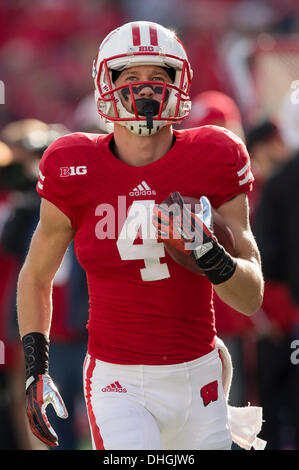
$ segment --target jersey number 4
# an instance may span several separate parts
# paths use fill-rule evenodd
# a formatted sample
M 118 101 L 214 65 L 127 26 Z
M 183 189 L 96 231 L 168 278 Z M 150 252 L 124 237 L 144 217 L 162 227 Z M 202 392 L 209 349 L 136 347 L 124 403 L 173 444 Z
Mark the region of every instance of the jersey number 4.
M 153 281 L 171 277 L 166 263 L 161 263 L 160 258 L 165 257 L 165 249 L 163 243 L 159 243 L 155 237 L 155 230 L 152 224 L 153 208 L 156 201 L 150 200 L 142 200 L 138 201 L 134 201 L 129 210 L 128 214 L 117 241 L 117 247 L 122 260 L 132 260 L 143 259 L 145 267 L 139 270 L 143 281 Z M 136 239 L 139 234 L 140 236 L 142 243 L 135 243 Z

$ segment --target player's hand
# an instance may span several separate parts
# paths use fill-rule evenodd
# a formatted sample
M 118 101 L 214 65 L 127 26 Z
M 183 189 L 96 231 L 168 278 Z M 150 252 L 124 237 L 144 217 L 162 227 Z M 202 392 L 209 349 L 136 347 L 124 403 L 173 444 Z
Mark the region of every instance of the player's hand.
M 211 282 L 216 285 L 224 282 L 231 278 L 235 271 L 237 263 L 232 257 L 218 242 L 212 230 L 212 212 L 209 200 L 204 196 L 200 198 L 200 210 L 198 214 L 193 213 L 184 202 L 179 192 L 175 191 L 170 194 L 169 200 L 172 204 L 162 204 L 154 207 L 153 216 L 153 224 L 157 231 L 156 235 L 158 240 L 170 245 L 180 251 L 193 257 L 197 265 L 204 273 Z
M 47 373 L 36 377 L 30 377 L 26 383 L 26 411 L 32 433 L 39 439 L 50 447 L 58 446 L 58 437 L 48 421 L 46 414 L 46 408 L 50 402 L 53 406 L 57 415 L 61 418 L 68 418 L 68 413 L 64 403 L 56 387 L 51 378 Z
M 211 206 L 209 200 L 204 196 L 200 198 L 200 206 L 201 210 L 199 214 L 195 214 L 189 209 L 188 205 L 184 204 L 183 199 L 179 192 L 175 191 L 170 194 L 169 199 L 172 203 L 170 206 L 163 204 L 155 206 L 153 214 L 153 223 L 157 232 L 157 240 L 166 242 L 175 248 L 187 254 L 191 254 L 195 251 L 197 259 L 212 249 L 217 240 L 212 231 L 212 215 Z

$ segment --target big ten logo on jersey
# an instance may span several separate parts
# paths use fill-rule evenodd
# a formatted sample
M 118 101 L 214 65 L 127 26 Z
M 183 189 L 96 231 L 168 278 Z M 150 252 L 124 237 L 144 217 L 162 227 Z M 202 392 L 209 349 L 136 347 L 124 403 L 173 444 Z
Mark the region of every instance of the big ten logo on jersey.
M 70 167 L 60 167 L 60 177 L 68 177 L 78 175 L 83 175 L 87 174 L 87 167 L 85 166 L 78 166 L 76 167 L 72 166 Z
M 203 386 L 200 391 L 203 402 L 205 407 L 211 403 L 212 402 L 217 401 L 218 397 L 218 384 L 217 380 L 212 382 L 211 382 Z

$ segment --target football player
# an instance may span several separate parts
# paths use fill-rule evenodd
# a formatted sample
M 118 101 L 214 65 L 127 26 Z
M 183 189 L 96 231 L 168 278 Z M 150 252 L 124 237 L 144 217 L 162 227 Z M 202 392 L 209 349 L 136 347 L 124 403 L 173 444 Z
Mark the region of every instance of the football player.
M 113 132 L 104 135 L 75 133 L 60 138 L 46 150 L 41 162 L 37 190 L 42 198 L 40 220 L 18 281 L 18 316 L 26 363 L 27 412 L 32 432 L 49 446 L 57 446 L 58 438 L 47 419 L 45 410 L 48 403 L 52 403 L 58 415 L 65 419 L 67 413 L 63 401 L 49 374 L 48 353 L 51 318 L 51 282 L 70 242 L 74 238 L 76 256 L 87 274 L 90 302 L 88 349 L 84 366 L 85 395 L 94 449 L 230 449 L 232 436 L 222 379 L 223 369 L 217 345 L 212 297 L 214 289 L 223 300 L 242 314 L 251 315 L 260 307 L 263 295 L 263 281 L 258 250 L 249 226 L 247 196 L 253 181 L 248 154 L 242 141 L 232 133 L 216 126 L 207 126 L 186 130 L 174 130 L 172 124 L 187 118 L 190 108 L 189 94 L 192 72 L 184 47 L 174 33 L 160 25 L 146 21 L 129 23 L 111 32 L 102 43 L 93 66 L 96 104 L 100 115 L 107 125 L 113 125 Z M 202 197 L 221 214 L 234 235 L 236 248 L 235 257 L 228 253 L 217 241 L 205 217 L 194 216 L 183 203 L 183 196 Z M 167 242 L 191 257 L 204 274 L 198 275 L 185 269 L 168 255 L 162 238 L 167 228 L 169 236 Z M 171 218 L 161 203 L 170 196 L 177 216 Z M 180 210 L 191 220 L 190 227 L 183 226 Z

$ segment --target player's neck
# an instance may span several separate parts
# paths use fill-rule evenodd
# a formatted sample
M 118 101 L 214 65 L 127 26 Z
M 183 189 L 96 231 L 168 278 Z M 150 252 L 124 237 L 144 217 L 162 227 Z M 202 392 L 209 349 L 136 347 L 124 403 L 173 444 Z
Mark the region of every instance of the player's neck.
M 171 126 L 165 126 L 157 133 L 151 136 L 138 136 L 129 131 L 128 129 L 121 125 L 115 124 L 114 127 L 114 153 L 119 159 L 132 166 L 142 166 L 152 162 L 161 158 L 169 151 L 173 144 L 173 132 Z

